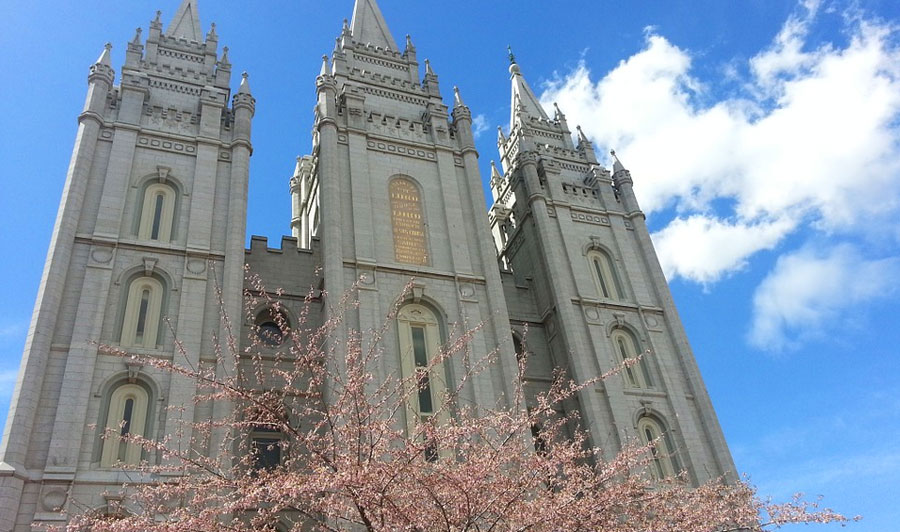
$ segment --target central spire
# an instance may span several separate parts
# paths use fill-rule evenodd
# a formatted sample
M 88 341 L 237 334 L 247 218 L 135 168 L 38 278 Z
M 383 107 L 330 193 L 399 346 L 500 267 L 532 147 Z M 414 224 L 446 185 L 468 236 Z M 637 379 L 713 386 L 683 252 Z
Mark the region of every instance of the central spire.
M 167 37 L 183 37 L 189 40 L 199 42 L 203 42 L 202 34 L 197 7 L 197 0 L 182 0 L 182 1 L 166 32 Z
M 353 12 L 351 31 L 354 40 L 364 44 L 369 43 L 373 45 L 398 51 L 397 45 L 375 0 L 356 0 Z
M 515 125 L 516 117 L 520 114 L 542 119 L 549 120 L 548 116 L 541 105 L 538 99 L 524 78 L 512 52 L 511 47 L 509 51 L 510 65 L 509 70 L 511 77 L 512 88 L 511 91 L 511 105 L 510 132 Z

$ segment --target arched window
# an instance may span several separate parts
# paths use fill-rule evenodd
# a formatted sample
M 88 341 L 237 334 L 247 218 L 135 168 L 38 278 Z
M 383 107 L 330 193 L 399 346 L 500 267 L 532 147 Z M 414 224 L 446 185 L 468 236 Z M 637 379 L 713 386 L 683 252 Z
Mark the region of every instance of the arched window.
M 398 316 L 398 327 L 402 378 L 410 380 L 411 385 L 417 385 L 418 390 L 411 390 L 408 406 L 407 424 L 410 435 L 414 432 L 416 424 L 429 421 L 439 411 L 446 389 L 446 380 L 442 362 L 434 363 L 434 358 L 440 354 L 441 336 L 439 322 L 435 314 L 428 308 L 419 304 L 407 304 L 401 310 Z
M 588 253 L 588 258 L 589 264 L 599 295 L 604 298 L 609 299 L 620 300 L 624 299 L 624 293 L 612 260 L 610 256 L 604 251 L 594 249 Z
M 638 358 L 639 352 L 635 338 L 629 331 L 622 329 L 615 329 L 610 336 L 615 350 L 621 363 Z M 653 382 L 650 375 L 645 359 L 642 358 L 635 364 L 624 369 L 623 373 L 626 380 L 630 386 L 638 388 L 648 388 L 653 386 Z
M 650 467 L 652 476 L 656 479 L 671 478 L 676 476 L 681 470 L 671 432 L 663 429 L 663 424 L 654 417 L 649 415 L 644 415 L 639 420 L 637 426 L 639 436 L 645 445 L 649 445 L 652 456 Z
M 142 454 L 142 448 L 139 444 L 127 441 L 127 436 L 145 436 L 148 418 L 149 397 L 145 388 L 137 384 L 128 384 L 119 385 L 110 393 L 107 418 L 102 432 L 103 442 L 100 463 L 102 467 L 111 467 L 117 464 L 135 465 L 140 463 Z
M 159 331 L 164 289 L 162 283 L 154 277 L 143 276 L 134 279 L 129 285 L 125 307 L 120 344 L 124 346 L 155 348 Z
M 167 241 L 171 240 L 176 197 L 175 191 L 171 186 L 161 183 L 154 183 L 145 188 L 140 214 L 140 221 L 138 231 L 138 238 L 146 240 Z

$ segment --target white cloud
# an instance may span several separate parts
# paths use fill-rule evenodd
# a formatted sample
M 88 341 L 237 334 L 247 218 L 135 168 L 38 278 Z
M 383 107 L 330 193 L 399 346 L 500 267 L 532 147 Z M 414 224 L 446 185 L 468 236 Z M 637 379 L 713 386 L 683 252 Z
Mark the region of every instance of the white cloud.
M 488 123 L 485 114 L 478 114 L 472 119 L 473 136 L 477 139 L 486 131 L 491 127 Z
M 900 278 L 900 258 L 866 259 L 852 245 L 844 244 L 822 251 L 809 248 L 779 258 L 774 269 L 757 288 L 753 301 L 754 318 L 749 337 L 751 343 L 761 348 L 780 350 L 792 347 L 791 338 L 798 337 L 802 338 L 820 332 L 824 324 L 835 319 L 841 310 L 880 298 L 891 297 Z
M 648 33 L 645 48 L 597 80 L 583 62 L 572 71 L 546 85 L 542 102 L 559 102 L 572 123 L 580 123 L 597 144 L 615 149 L 634 175 L 636 192 L 645 211 L 652 214 L 672 205 L 679 215 L 655 235 L 668 274 L 707 284 L 743 266 L 751 255 L 763 249 L 774 249 L 787 236 L 802 231 L 839 233 L 867 239 L 875 227 L 891 240 L 897 239 L 896 222 L 900 208 L 900 54 L 895 28 L 858 17 L 845 17 L 847 45 L 808 43 L 809 29 L 818 13 L 819 1 L 808 0 L 786 23 L 771 45 L 744 64 L 727 63 L 738 74 L 746 70 L 743 95 L 717 98 L 712 88 L 691 75 L 692 55 L 656 33 Z M 679 252 L 688 243 L 692 253 Z
M 715 282 L 723 275 L 743 268 L 749 255 L 763 249 L 771 249 L 792 228 L 793 222 L 785 220 L 748 224 L 740 222 L 733 223 L 702 215 L 693 215 L 686 218 L 676 218 L 662 230 L 652 235 L 656 245 L 656 251 L 667 278 L 682 277 L 696 280 L 703 283 Z

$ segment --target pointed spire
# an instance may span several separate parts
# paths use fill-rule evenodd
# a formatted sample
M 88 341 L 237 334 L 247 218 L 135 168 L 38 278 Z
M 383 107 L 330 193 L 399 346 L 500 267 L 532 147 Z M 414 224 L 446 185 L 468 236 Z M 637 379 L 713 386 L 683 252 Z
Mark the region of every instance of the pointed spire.
M 409 51 L 415 50 L 415 46 L 413 44 L 410 34 L 406 34 L 406 50 Z
M 565 120 L 565 116 L 563 112 L 560 109 L 557 103 L 555 101 L 553 104 L 555 111 L 555 119 L 560 120 Z
M 364 44 L 368 43 L 398 52 L 398 47 L 375 0 L 356 0 L 351 25 L 351 32 L 356 41 Z
M 161 18 L 162 12 L 158 9 L 155 14 L 155 18 L 151 21 L 151 28 L 160 28 L 162 27 Z
M 589 140 L 584 133 L 580 125 L 577 125 L 576 128 L 578 136 L 579 144 L 590 144 Z M 615 158 L 615 153 L 616 152 L 612 151 L 612 154 Z
M 198 42 L 203 42 L 202 32 L 196 5 L 197 0 L 182 0 L 182 1 L 166 32 L 166 37 L 184 38 Z
M 502 175 L 499 171 L 496 165 L 494 160 L 491 160 L 491 183 L 493 184 L 498 180 L 502 180 Z
M 498 125 L 497 129 L 498 135 L 498 145 L 502 145 L 506 143 L 506 138 L 503 132 L 502 127 Z
M 435 74 L 431 66 L 430 60 L 425 58 L 426 75 L 429 75 L 434 76 Z
M 217 25 L 213 22 L 208 33 L 206 39 L 209 40 L 217 40 L 216 26 Z
M 112 44 L 108 42 L 105 45 L 103 50 L 95 63 L 106 66 L 112 68 L 111 59 L 111 55 Z
M 322 59 L 322 67 L 321 65 L 319 76 L 326 76 L 331 74 L 331 70 L 329 67 L 328 56 L 323 54 Z
M 140 45 L 141 43 L 141 38 L 142 28 L 137 26 L 135 35 L 131 43 L 131 44 L 136 45 Z
M 342 30 L 342 35 L 352 35 L 348 19 L 344 18 L 346 19 L 343 19 Z
M 228 46 L 224 46 L 223 48 L 223 52 L 221 58 L 219 62 L 224 65 L 230 65 L 230 63 L 228 55 L 229 51 L 229 47 Z
M 615 150 L 611 150 L 610 153 L 613 158 L 614 162 L 613 167 L 613 175 L 626 169 L 617 156 Z M 580 127 L 579 130 L 580 132 Z
M 509 52 L 511 64 L 509 70 L 511 77 L 512 86 L 511 97 L 511 107 L 510 130 L 515 125 L 516 117 L 520 113 L 534 117 L 549 120 L 548 116 L 540 104 L 539 101 L 521 73 L 519 65 L 517 64 L 510 48 Z
M 250 94 L 250 90 L 248 78 L 249 78 L 249 75 L 245 70 L 242 74 L 242 80 L 237 94 Z
M 455 106 L 458 107 L 463 107 L 466 105 L 465 104 L 461 97 L 459 89 L 456 85 L 453 89 L 454 91 L 454 98 Z

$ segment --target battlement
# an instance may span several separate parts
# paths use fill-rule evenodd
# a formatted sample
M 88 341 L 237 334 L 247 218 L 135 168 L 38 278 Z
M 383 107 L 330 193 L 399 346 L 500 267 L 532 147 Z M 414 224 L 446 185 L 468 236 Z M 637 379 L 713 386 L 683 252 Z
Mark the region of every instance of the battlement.
M 267 253 L 274 254 L 283 254 L 287 252 L 294 252 L 313 253 L 312 249 L 303 248 L 298 245 L 298 238 L 290 236 L 282 236 L 279 248 L 268 247 L 268 238 L 264 236 L 252 235 L 250 248 L 245 250 L 245 254 L 249 255 L 254 253 L 259 254 Z

